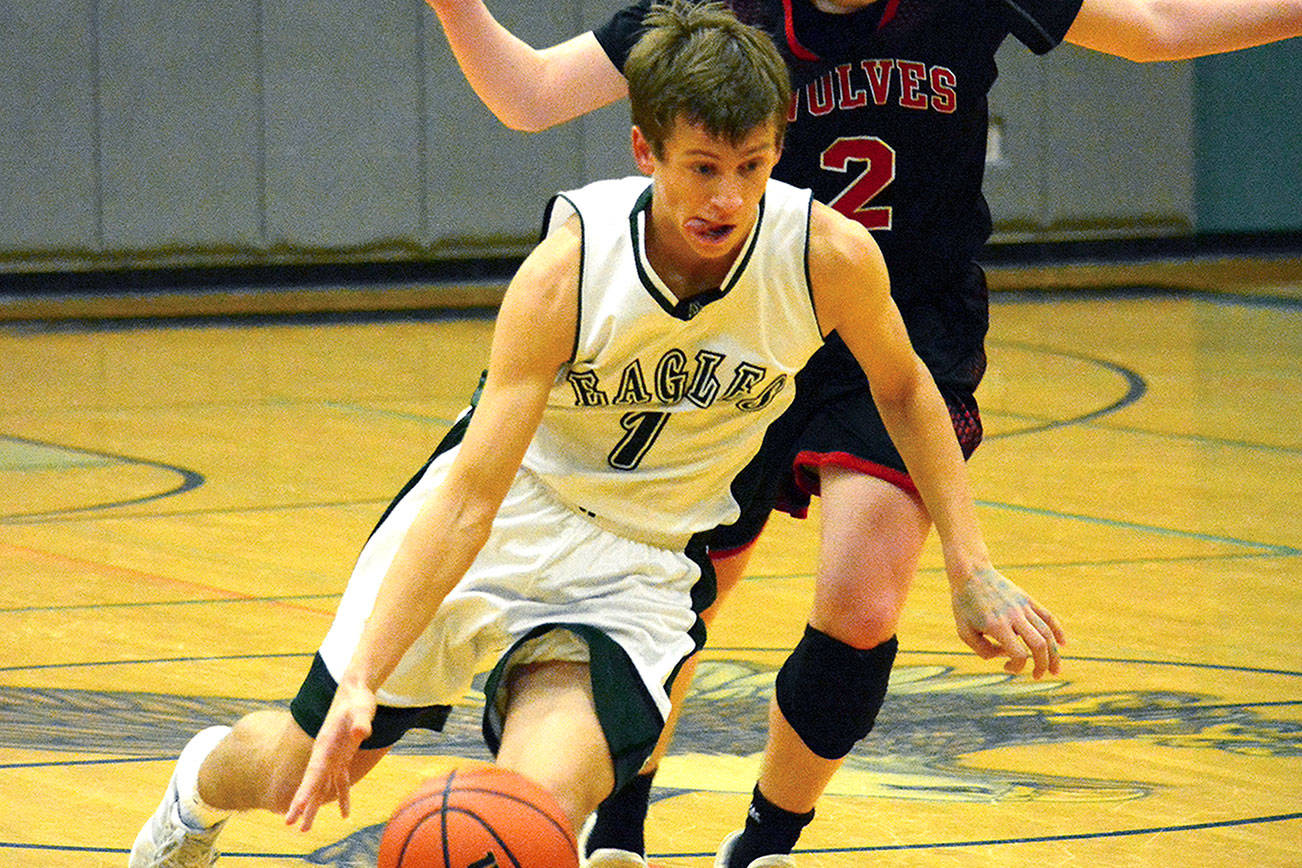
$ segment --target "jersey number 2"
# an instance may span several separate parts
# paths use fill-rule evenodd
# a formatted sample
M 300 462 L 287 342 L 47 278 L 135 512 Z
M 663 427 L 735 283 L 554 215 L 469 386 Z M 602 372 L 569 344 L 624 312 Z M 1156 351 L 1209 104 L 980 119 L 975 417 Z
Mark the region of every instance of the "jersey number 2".
M 864 169 L 828 204 L 844 215 L 859 222 L 870 230 L 888 230 L 892 224 L 892 210 L 890 206 L 868 206 L 869 202 L 895 179 L 895 150 L 878 137 L 840 137 L 821 153 L 821 165 L 822 169 L 846 173 L 851 163 L 864 163 Z

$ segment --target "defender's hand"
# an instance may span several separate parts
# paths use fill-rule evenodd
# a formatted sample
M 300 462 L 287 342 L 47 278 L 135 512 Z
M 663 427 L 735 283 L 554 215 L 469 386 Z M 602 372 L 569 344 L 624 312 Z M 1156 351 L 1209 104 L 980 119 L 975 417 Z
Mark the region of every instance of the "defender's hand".
M 977 569 L 953 594 L 952 603 L 959 636 L 982 658 L 1009 657 L 1004 670 L 1016 674 L 1023 670 L 1028 659 L 1034 659 L 1032 675 L 1038 679 L 1046 673 L 1059 674 L 1061 667 L 1059 647 L 1067 643 L 1065 634 L 1055 617 L 991 566 Z

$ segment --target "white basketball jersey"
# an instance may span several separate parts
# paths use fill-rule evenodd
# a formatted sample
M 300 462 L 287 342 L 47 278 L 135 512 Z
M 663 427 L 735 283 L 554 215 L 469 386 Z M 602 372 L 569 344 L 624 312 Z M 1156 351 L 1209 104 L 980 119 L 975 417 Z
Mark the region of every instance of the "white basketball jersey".
M 537 433 L 523 462 L 570 506 L 613 524 L 624 534 L 650 541 L 678 539 L 736 520 L 740 510 L 729 489 L 734 478 L 759 449 L 766 427 L 791 404 L 794 376 L 823 341 L 813 308 L 806 264 L 811 193 L 770 180 L 761 205 L 759 219 L 721 287 L 680 302 L 652 270 L 645 252 L 645 223 L 651 199 L 650 179 L 635 177 L 594 183 L 556 196 L 549 205 L 548 232 L 578 213 L 583 235 L 577 339 L 572 361 L 559 372 Z

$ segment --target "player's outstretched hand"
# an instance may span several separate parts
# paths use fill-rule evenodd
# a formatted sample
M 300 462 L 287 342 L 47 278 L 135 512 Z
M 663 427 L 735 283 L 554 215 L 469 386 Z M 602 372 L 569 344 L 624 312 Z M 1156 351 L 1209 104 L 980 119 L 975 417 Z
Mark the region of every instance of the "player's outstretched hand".
M 360 745 L 370 734 L 377 703 L 374 693 L 363 686 L 344 683 L 339 685 L 327 715 L 314 742 L 312 753 L 302 779 L 285 817 L 286 825 L 300 823 L 303 831 L 309 831 L 320 806 L 337 798 L 341 815 L 346 818 L 350 810 L 349 790 L 351 785 L 350 770 Z
M 1032 677 L 1039 679 L 1046 673 L 1058 674 L 1061 668 L 1060 647 L 1066 644 L 1065 633 L 1053 615 L 992 567 L 978 568 L 953 594 L 952 603 L 959 637 L 984 659 L 1002 656 L 1009 658 L 1004 667 L 1010 673 L 1021 673 L 1029 659 L 1034 659 Z

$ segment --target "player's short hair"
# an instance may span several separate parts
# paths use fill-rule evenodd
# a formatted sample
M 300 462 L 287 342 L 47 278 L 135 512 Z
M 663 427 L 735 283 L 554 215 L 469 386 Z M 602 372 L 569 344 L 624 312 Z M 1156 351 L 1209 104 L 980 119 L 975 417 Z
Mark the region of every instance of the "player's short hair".
M 663 143 L 679 120 L 701 126 L 707 133 L 735 144 L 767 121 L 773 120 L 779 146 L 783 140 L 792 88 L 787 67 L 770 36 L 739 21 L 731 11 L 718 2 L 699 3 L 692 0 L 672 0 L 654 5 L 644 20 L 645 30 L 628 55 L 624 71 L 628 84 L 632 119 L 658 156 L 663 155 Z

